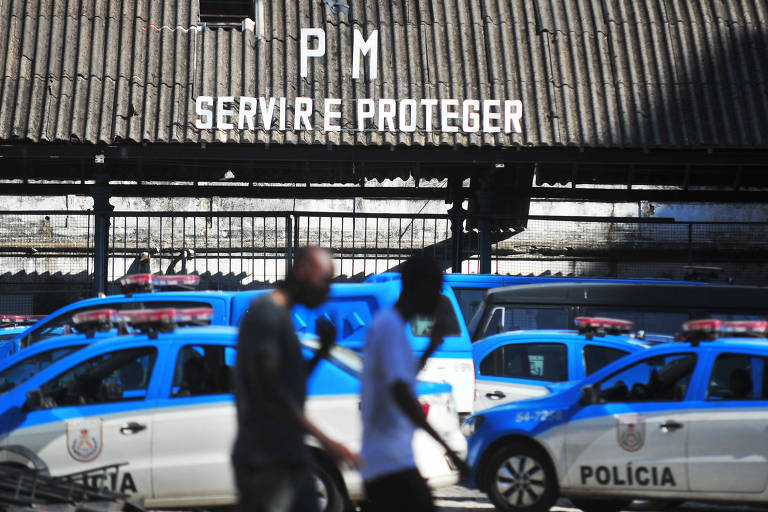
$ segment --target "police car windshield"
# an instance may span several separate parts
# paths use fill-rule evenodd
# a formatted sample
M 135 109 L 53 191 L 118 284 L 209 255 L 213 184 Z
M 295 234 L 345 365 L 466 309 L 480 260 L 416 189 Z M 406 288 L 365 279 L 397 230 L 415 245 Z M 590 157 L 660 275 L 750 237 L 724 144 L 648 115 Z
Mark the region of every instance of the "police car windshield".
M 48 350 L 26 358 L 0 372 L 0 394 L 3 394 L 13 389 L 35 375 L 55 362 L 85 346 L 83 345 L 76 345 Z
M 20 333 L 17 332 L 14 332 L 10 333 L 0 333 L 0 341 L 10 340 L 11 339 L 15 337 Z

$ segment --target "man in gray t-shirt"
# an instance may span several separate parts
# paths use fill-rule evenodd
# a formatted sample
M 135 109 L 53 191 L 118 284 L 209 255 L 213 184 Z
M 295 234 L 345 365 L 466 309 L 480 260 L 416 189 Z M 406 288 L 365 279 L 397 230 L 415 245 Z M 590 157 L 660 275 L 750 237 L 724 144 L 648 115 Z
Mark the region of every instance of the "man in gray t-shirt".
M 438 317 L 433 327 L 429 347 L 419 360 L 414 357 L 406 332 L 406 323 L 418 315 L 435 316 L 442 287 L 442 272 L 435 261 L 423 255 L 417 255 L 404 262 L 401 273 L 402 292 L 394 307 L 385 309 L 377 313 L 368 331 L 363 356 L 364 360 L 361 393 L 361 408 L 363 425 L 362 455 L 364 463 L 362 473 L 371 510 L 375 512 L 406 511 L 430 512 L 434 509 L 430 490 L 416 468 L 411 444 L 415 428 L 422 428 L 440 443 L 457 466 L 466 471 L 466 463 L 457 456 L 427 422 L 414 393 L 415 377 L 427 360 L 442 342 L 442 329 Z
M 276 289 L 254 300 L 241 322 L 235 376 L 238 431 L 232 456 L 239 495 L 240 510 L 244 512 L 312 512 L 318 509 L 316 488 L 311 472 L 311 453 L 304 443 L 304 435 L 314 436 L 334 460 L 357 466 L 356 458 L 347 448 L 324 435 L 304 415 L 306 380 L 319 360 L 327 354 L 335 340 L 332 333 L 321 334 L 321 348 L 310 362 L 306 363 L 290 317 L 290 310 L 296 304 L 303 304 L 311 308 L 319 306 L 327 298 L 333 273 L 333 264 L 329 251 L 316 247 L 307 247 L 296 252 L 293 269 Z

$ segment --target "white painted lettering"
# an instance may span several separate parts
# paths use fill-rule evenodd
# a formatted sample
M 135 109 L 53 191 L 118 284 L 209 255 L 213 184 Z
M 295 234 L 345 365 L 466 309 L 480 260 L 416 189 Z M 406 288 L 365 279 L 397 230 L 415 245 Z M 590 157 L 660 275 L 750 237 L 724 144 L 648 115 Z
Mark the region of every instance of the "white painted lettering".
M 457 99 L 445 99 L 441 101 L 441 123 L 443 132 L 458 132 L 458 127 L 451 124 L 451 119 L 458 119 L 459 117 L 458 113 L 453 109 L 457 108 L 459 103 Z
M 433 127 L 433 118 L 432 120 L 433 112 L 433 107 L 438 104 L 438 99 L 422 99 L 420 103 L 425 107 L 425 132 L 431 132 Z
M 279 102 L 279 130 L 284 131 L 286 130 L 286 97 L 280 97 Z
M 254 130 L 254 122 L 257 110 L 257 99 L 253 97 L 246 97 L 244 96 L 240 98 L 238 113 L 238 129 L 244 129 L 246 122 L 249 130 Z
M 294 130 L 301 130 L 303 129 L 309 131 L 314 130 L 309 119 L 313 109 L 313 102 L 312 98 L 302 97 L 296 97 L 295 101 L 294 116 Z M 303 123 L 304 128 L 301 127 Z
M 417 110 L 418 106 L 416 101 L 412 99 L 404 99 L 399 102 L 399 110 L 398 114 L 399 128 L 400 132 L 413 132 L 416 130 L 417 122 Z
M 483 131 L 487 133 L 496 133 L 500 132 L 500 127 L 498 123 L 501 118 L 501 114 L 498 110 L 500 106 L 500 100 L 483 100 Z M 495 106 L 496 110 L 492 110 Z M 496 120 L 496 124 L 492 123 Z
M 361 54 L 364 56 L 369 55 L 369 79 L 374 81 L 377 77 L 378 45 L 378 30 L 374 30 L 369 37 L 368 40 L 364 40 L 360 31 L 355 28 L 353 39 L 353 54 L 352 79 L 359 79 L 360 71 L 360 60 Z
M 358 131 L 365 131 L 365 119 L 373 119 L 374 115 L 374 103 L 372 99 L 359 99 L 357 102 L 357 121 Z
M 213 104 L 214 100 L 212 96 L 198 96 L 195 101 L 196 109 L 196 113 L 199 117 L 195 123 L 196 129 L 209 129 L 213 127 L 213 114 L 210 108 Z
M 504 129 L 505 133 L 513 132 L 518 133 L 522 132 L 522 128 L 521 123 L 523 108 L 521 100 L 504 100 Z
M 395 132 L 395 120 L 394 120 L 396 109 L 396 103 L 394 99 L 380 99 L 378 103 L 378 131 L 387 131 Z
M 341 99 L 335 98 L 329 98 L 325 100 L 324 119 L 324 131 L 340 131 L 341 129 L 340 125 L 336 124 L 332 124 L 332 121 L 341 118 L 341 112 L 336 110 L 331 110 L 331 106 L 341 106 Z
M 275 104 L 275 98 L 270 96 L 268 104 L 267 102 L 267 98 L 263 97 L 259 97 L 259 109 L 261 113 L 262 125 L 265 130 L 271 129 L 273 119 Z
M 301 28 L 300 33 L 300 77 L 308 77 L 308 59 L 311 57 L 320 57 L 326 54 L 326 46 L 325 33 L 323 29 L 317 28 Z M 314 37 L 318 39 L 318 44 L 316 48 L 309 48 L 309 37 Z
M 479 131 L 480 127 L 480 118 L 479 114 L 480 108 L 480 102 L 477 100 L 464 100 L 462 107 L 462 130 L 467 133 L 473 133 Z
M 230 109 L 225 108 L 225 102 L 230 104 L 234 102 L 234 97 L 230 96 L 217 97 L 217 112 L 216 129 L 229 130 L 234 129 L 234 124 L 227 121 L 228 118 L 234 115 L 234 111 Z

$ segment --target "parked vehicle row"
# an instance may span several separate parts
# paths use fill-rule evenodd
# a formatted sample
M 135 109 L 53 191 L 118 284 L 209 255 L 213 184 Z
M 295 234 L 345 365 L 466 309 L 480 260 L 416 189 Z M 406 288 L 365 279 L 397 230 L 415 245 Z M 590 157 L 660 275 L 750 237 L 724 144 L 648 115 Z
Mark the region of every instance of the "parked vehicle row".
M 768 501 L 768 449 L 764 439 L 768 425 L 768 346 L 765 339 L 768 322 L 727 322 L 706 320 L 687 323 L 688 341 L 664 344 L 633 353 L 549 395 L 502 405 L 473 415 L 462 425 L 469 441 L 469 462 L 473 469 L 472 483 L 487 493 L 498 510 L 538 512 L 547 511 L 559 496 L 569 497 L 577 507 L 590 512 L 618 511 L 634 499 L 685 500 L 754 503 Z
M 165 309 L 137 311 L 121 314 L 138 332 L 115 336 L 111 333 L 99 336 L 71 335 L 49 340 L 16 355 L 29 366 L 39 362 L 41 370 L 3 394 L 0 410 L 0 446 L 21 446 L 29 456 L 4 451 L 2 463 L 29 465 L 35 460 L 43 460 L 51 474 L 62 475 L 113 464 L 125 464 L 98 483 L 145 499 L 148 506 L 205 506 L 234 503 L 236 497 L 230 459 L 231 447 L 237 426 L 231 376 L 236 356 L 237 329 L 223 326 L 169 328 L 168 318 L 179 318 L 183 311 Z M 308 416 L 323 430 L 357 452 L 360 446 L 361 426 L 359 415 L 361 356 L 339 346 L 315 370 L 308 382 Z M 460 455 L 466 453 L 466 440 L 461 434 L 451 388 L 448 384 L 420 382 L 415 390 L 430 422 Z M 318 446 L 314 448 L 317 463 L 314 469 L 325 510 L 341 510 L 346 503 L 363 498 L 360 474 L 348 468 L 337 468 Z M 414 438 L 415 458 L 420 471 L 434 487 L 455 484 L 459 475 L 447 460 L 441 447 L 425 433 Z M 311 358 L 313 343 L 305 342 L 305 357 Z M 40 362 L 43 353 L 50 356 L 48 367 Z M 6 382 L 10 379 L 5 370 L 2 374 Z M 17 368 L 21 360 L 8 368 Z

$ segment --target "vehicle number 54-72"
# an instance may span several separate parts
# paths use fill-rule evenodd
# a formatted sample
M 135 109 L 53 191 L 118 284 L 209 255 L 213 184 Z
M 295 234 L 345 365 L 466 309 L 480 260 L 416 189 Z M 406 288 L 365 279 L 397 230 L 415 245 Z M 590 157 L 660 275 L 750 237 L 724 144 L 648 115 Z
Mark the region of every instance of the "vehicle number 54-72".
M 563 410 L 539 410 L 537 411 L 525 411 L 517 412 L 515 419 L 516 422 L 527 422 L 534 421 L 538 422 L 551 421 L 557 421 L 563 418 Z

